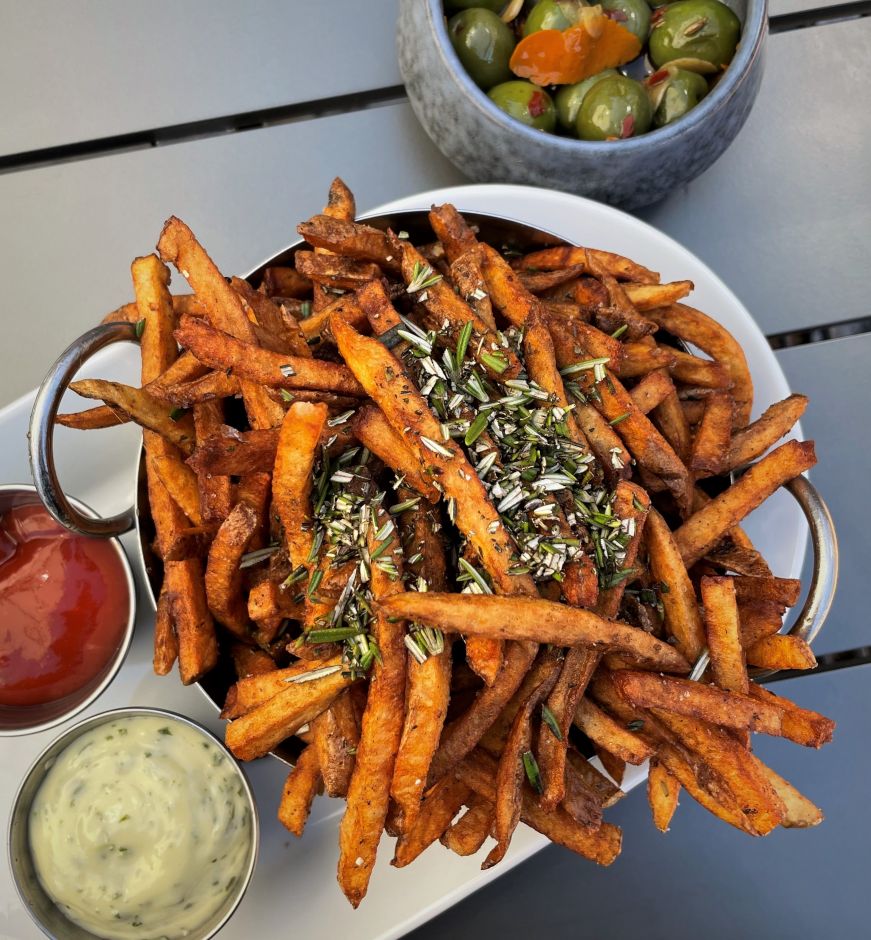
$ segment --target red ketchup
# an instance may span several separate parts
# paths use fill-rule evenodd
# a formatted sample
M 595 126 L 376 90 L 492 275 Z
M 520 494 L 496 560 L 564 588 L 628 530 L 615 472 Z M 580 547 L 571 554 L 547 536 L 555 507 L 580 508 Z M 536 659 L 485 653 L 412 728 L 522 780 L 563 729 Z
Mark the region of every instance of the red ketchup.
M 99 675 L 117 650 L 127 626 L 130 606 L 125 570 L 111 542 L 74 535 L 54 521 L 39 501 L 27 499 L 0 513 L 0 706 L 29 706 L 52 702 L 74 693 Z

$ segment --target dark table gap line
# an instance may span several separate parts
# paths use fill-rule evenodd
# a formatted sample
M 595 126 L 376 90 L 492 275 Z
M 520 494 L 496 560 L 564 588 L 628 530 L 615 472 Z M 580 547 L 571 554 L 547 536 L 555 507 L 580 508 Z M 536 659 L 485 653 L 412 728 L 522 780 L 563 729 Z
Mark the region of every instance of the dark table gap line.
M 871 0 L 861 0 L 861 2 L 849 2 L 827 7 L 817 8 L 769 17 L 769 30 L 773 34 L 810 27 L 821 26 L 850 19 L 856 19 L 871 15 Z
M 259 129 L 272 126 L 350 112 L 403 100 L 406 96 L 404 86 L 396 85 L 365 91 L 199 120 L 0 156 L 0 174 L 8 173 L 128 151 Z M 871 0 L 856 2 L 770 17 L 769 24 L 771 34 L 871 15 Z
M 766 684 L 791 679 L 816 675 L 848 668 L 852 668 L 871 664 L 871 646 L 864 646 L 848 650 L 831 653 L 822 654 L 817 657 L 817 666 L 811 670 L 781 670 L 774 675 L 762 680 L 762 684 Z
M 405 98 L 404 86 L 397 85 L 361 92 L 240 113 L 73 143 L 47 148 L 0 156 L 0 174 L 14 172 L 86 159 L 122 152 L 191 141 L 353 112 L 394 103 Z
M 772 349 L 776 350 L 806 345 L 818 342 L 845 338 L 871 332 L 871 316 L 864 316 L 846 320 L 772 334 L 766 337 Z

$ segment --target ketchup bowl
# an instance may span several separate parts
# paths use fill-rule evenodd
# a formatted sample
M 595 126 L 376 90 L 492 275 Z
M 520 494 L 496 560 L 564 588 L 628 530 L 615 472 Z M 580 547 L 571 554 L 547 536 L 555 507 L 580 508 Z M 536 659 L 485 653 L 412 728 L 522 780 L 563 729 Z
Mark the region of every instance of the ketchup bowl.
M 42 732 L 74 716 L 95 701 L 116 675 L 127 654 L 132 639 L 135 619 L 135 588 L 132 572 L 119 540 L 88 539 L 59 525 L 46 511 L 34 487 L 23 484 L 0 485 L 0 737 Z M 97 513 L 75 500 L 76 509 L 94 519 Z
M 66 940 L 143 936 L 208 940 L 230 919 L 246 891 L 255 867 L 259 844 L 259 825 L 253 793 L 241 768 L 219 740 L 198 724 L 176 713 L 154 708 L 130 707 L 96 714 L 69 727 L 40 754 L 25 775 L 13 803 L 7 842 L 10 868 L 20 899 L 37 926 L 49 937 Z

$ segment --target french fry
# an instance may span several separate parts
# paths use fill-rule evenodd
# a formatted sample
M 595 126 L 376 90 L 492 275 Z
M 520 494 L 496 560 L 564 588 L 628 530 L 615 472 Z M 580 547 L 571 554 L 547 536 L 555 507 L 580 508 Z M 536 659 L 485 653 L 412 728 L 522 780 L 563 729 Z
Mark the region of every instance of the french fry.
M 460 295 L 469 305 L 478 318 L 492 330 L 496 330 L 496 324 L 489 295 L 486 291 L 486 285 L 481 266 L 479 250 L 471 250 L 462 255 L 451 263 L 450 271 L 451 278 L 457 287 Z
M 194 526 L 201 526 L 203 522 L 200 504 L 200 498 L 196 475 L 175 454 L 159 453 L 154 456 L 153 466 L 159 478 L 170 495 Z
M 413 826 L 408 827 L 402 832 L 397 840 L 394 858 L 391 863 L 394 867 L 401 868 L 411 863 L 427 848 L 443 835 L 462 806 L 470 797 L 471 789 L 461 780 L 446 776 L 433 787 L 423 802 L 418 816 Z
M 234 643 L 231 647 L 231 655 L 235 671 L 238 678 L 255 675 L 261 675 L 273 671 L 277 668 L 271 656 L 263 650 L 253 648 L 242 643 Z
M 225 520 L 231 511 L 233 499 L 231 481 L 229 475 L 214 473 L 210 470 L 199 469 L 192 467 L 197 472 L 200 497 L 200 505 L 202 517 L 205 522 L 220 524 Z M 193 407 L 193 412 L 196 435 L 197 451 L 208 448 L 210 441 L 221 435 L 223 427 L 223 404 L 218 401 L 201 402 Z
M 282 690 L 227 725 L 225 736 L 226 745 L 238 760 L 248 761 L 263 756 L 326 709 L 342 690 L 351 683 L 351 679 L 343 675 L 340 664 L 323 676 L 304 682 L 288 682 Z
M 241 639 L 250 635 L 250 622 L 245 601 L 242 595 L 242 581 L 243 573 L 240 567 L 241 558 L 247 549 L 259 523 L 255 510 L 249 505 L 239 501 L 220 526 L 210 549 L 205 572 L 205 587 L 209 608 L 217 621 Z
M 656 284 L 642 284 L 626 283 L 622 285 L 627 297 L 636 309 L 640 312 L 658 308 L 682 300 L 695 288 L 691 281 L 686 280 Z
M 247 281 L 234 277 L 230 279 L 231 286 L 251 311 L 246 310 L 249 320 L 253 317 L 256 324 L 268 331 L 277 342 L 278 347 L 276 351 L 288 353 L 305 358 L 312 358 L 312 353 L 295 319 L 283 316 L 280 308 L 264 293 L 256 291 Z
M 285 266 L 270 266 L 263 273 L 263 284 L 267 296 L 271 297 L 275 296 L 293 298 L 304 298 L 310 295 L 312 286 L 310 281 L 297 272 L 294 268 Z
M 784 669 L 804 670 L 816 668 L 817 662 L 809 645 L 799 637 L 776 634 L 759 640 L 746 649 L 747 664 L 758 668 L 779 670 Z
M 312 722 L 313 745 L 317 750 L 320 770 L 326 794 L 332 797 L 343 797 L 347 794 L 355 763 L 355 755 L 359 740 L 359 733 L 352 703 L 348 692 L 342 692 L 331 705 Z
M 653 758 L 650 763 L 647 784 L 647 794 L 652 813 L 654 825 L 660 832 L 667 832 L 672 818 L 678 804 L 680 789 L 680 784 L 660 760 Z
M 673 361 L 669 368 L 672 378 L 681 384 L 697 387 L 717 390 L 729 388 L 732 383 L 731 376 L 725 367 L 716 362 L 699 358 L 683 351 L 677 349 L 672 351 Z
M 694 308 L 679 303 L 648 311 L 648 316 L 662 328 L 683 340 L 696 346 L 727 369 L 732 382 L 732 394 L 736 404 L 735 420 L 736 426 L 741 427 L 749 422 L 753 399 L 753 385 L 745 355 L 740 345 L 722 325 Z
M 465 813 L 442 834 L 440 841 L 445 847 L 462 857 L 474 854 L 481 848 L 491 832 L 494 816 L 494 808 L 492 804 L 478 795 L 473 793 L 467 801 L 468 808 Z
M 294 357 L 258 347 L 239 340 L 210 326 L 204 321 L 183 317 L 175 334 L 177 340 L 211 368 L 229 370 L 241 379 L 273 388 L 298 389 L 314 389 L 346 395 L 358 396 L 363 394 L 361 387 L 349 373 L 346 367 L 320 360 Z
M 321 255 L 301 250 L 295 253 L 295 262 L 297 271 L 314 282 L 343 290 L 353 290 L 366 282 L 380 277 L 381 272 L 377 264 L 337 256 L 333 254 Z
M 801 589 L 801 582 L 797 579 L 791 579 L 768 577 L 735 576 L 733 580 L 738 604 L 769 602 L 776 604 L 782 607 L 791 607 L 797 603 Z
M 143 382 L 143 388 L 156 398 L 164 399 L 166 388 L 192 382 L 206 375 L 209 371 L 208 367 L 201 362 L 188 350 L 182 353 L 155 377 L 147 382 Z
M 659 369 L 668 369 L 675 361 L 674 352 L 671 348 L 638 342 L 628 342 L 623 344 L 623 355 L 617 364 L 615 371 L 621 380 L 641 377 Z
M 674 386 L 670 378 L 665 370 L 657 369 L 647 374 L 631 389 L 630 394 L 641 412 L 647 414 L 663 402 L 665 398 L 674 393 Z
M 213 621 L 206 601 L 202 565 L 197 558 L 166 563 L 164 576 L 167 583 L 167 593 L 171 601 L 172 616 L 177 635 L 179 672 L 183 684 L 187 685 L 197 681 L 214 667 L 218 658 L 217 642 Z
M 165 582 L 158 599 L 155 618 L 154 641 L 153 670 L 156 675 L 163 676 L 169 674 L 178 656 L 178 642 L 175 632 L 172 615 L 172 601 L 167 591 Z
M 691 454 L 692 440 L 689 426 L 683 413 L 677 393 L 674 389 L 652 412 L 652 419 L 674 451 L 685 464 L 689 462 Z M 681 509 L 687 509 L 684 504 Z
M 126 413 L 108 405 L 102 405 L 79 412 L 57 414 L 56 423 L 62 426 L 78 430 L 89 430 L 113 427 L 130 422 L 130 417 Z
M 803 716 L 806 725 L 800 730 L 792 723 L 783 724 L 783 711 L 776 702 L 753 698 L 739 692 L 726 692 L 712 686 L 677 678 L 630 670 L 620 670 L 613 677 L 621 694 L 637 707 L 663 710 L 738 731 L 749 730 L 789 739 L 804 746 L 818 748 L 831 739 L 834 723 L 820 715 L 810 712 Z
M 778 604 L 768 601 L 739 604 L 739 626 L 741 647 L 745 650 L 764 638 L 779 633 L 783 625 L 783 608 Z
M 619 757 L 600 745 L 594 745 L 595 752 L 605 771 L 612 780 L 619 786 L 621 785 L 625 774 L 626 761 Z
M 705 411 L 693 441 L 689 462 L 690 469 L 700 476 L 719 475 L 725 466 L 731 432 L 734 403 L 730 394 L 723 392 L 716 392 L 707 398 Z
M 781 716 L 781 722 L 785 732 L 785 736 L 792 740 L 811 740 L 818 736 L 820 727 L 826 727 L 826 720 L 821 718 L 817 713 L 800 707 L 785 697 L 779 696 L 754 682 L 750 682 L 748 693 L 751 698 L 778 708 Z M 828 726 L 831 730 L 832 726 L 830 722 Z
M 529 793 L 523 793 L 521 819 L 533 828 L 545 835 L 551 840 L 603 866 L 610 865 L 620 853 L 622 837 L 620 829 L 606 822 L 596 829 L 591 829 L 578 825 L 561 807 L 553 812 L 546 812 L 539 807 Z M 494 762 L 482 752 L 477 751 L 464 760 L 458 769 L 457 775 L 481 796 L 491 802 L 495 799 Z
M 173 419 L 169 408 L 143 390 L 119 383 L 93 379 L 83 379 L 70 383 L 70 388 L 82 397 L 103 400 L 106 404 L 124 411 L 134 421 L 141 426 L 158 434 L 188 455 L 192 452 L 194 437 L 192 423 L 189 416 L 184 415 Z
M 457 595 L 428 592 L 422 594 L 408 593 L 387 598 L 378 605 L 387 615 L 425 623 L 453 632 L 462 632 L 522 641 L 529 640 L 533 634 L 537 641 L 562 646 L 581 646 L 596 650 L 625 652 L 639 661 L 656 668 L 680 673 L 688 671 L 688 662 L 676 649 L 645 633 L 615 621 L 608 621 L 589 611 L 535 598 L 476 595 Z
M 337 656 L 324 660 L 301 660 L 286 668 L 278 669 L 273 665 L 273 669 L 264 673 L 256 673 L 242 677 L 229 689 L 221 714 L 222 718 L 233 720 L 247 714 L 256 708 L 288 689 L 289 685 L 298 682 L 303 685 L 310 681 L 316 681 L 322 671 L 326 674 L 338 672 L 342 667 L 341 656 Z
M 579 247 L 560 246 L 532 252 L 519 259 L 519 269 L 524 270 L 539 270 L 546 271 L 581 265 L 590 273 L 593 273 L 589 265 L 591 258 L 613 277 L 642 284 L 658 284 L 660 279 L 658 274 L 629 259 L 614 253 L 595 249 Z
M 768 408 L 759 419 L 741 430 L 736 431 L 732 437 L 723 470 L 731 470 L 757 459 L 780 439 L 788 433 L 804 412 L 809 401 L 805 396 L 794 394 Z
M 519 274 L 513 270 L 497 251 L 485 243 L 481 243 L 481 268 L 492 303 L 501 314 L 515 326 L 522 326 L 531 312 L 540 310 L 540 301 L 524 287 Z
M 342 256 L 376 263 L 385 269 L 395 273 L 399 269 L 398 259 L 394 258 L 388 259 L 392 254 L 386 233 L 373 227 L 361 223 L 338 219 L 325 215 L 317 215 L 297 226 L 297 230 L 314 248 L 324 248 Z
M 656 510 L 652 509 L 649 514 L 645 528 L 645 537 L 649 555 L 649 566 L 653 579 L 667 586 L 660 596 L 663 607 L 666 630 L 675 641 L 677 647 L 691 663 L 697 660 L 705 646 L 705 638 L 702 620 L 695 594 L 677 544 L 666 522 Z
M 320 767 L 316 748 L 311 744 L 304 748 L 293 769 L 288 776 L 283 789 L 278 811 L 278 819 L 281 824 L 297 837 L 301 837 L 314 799 L 317 794 L 321 781 Z
M 574 724 L 595 744 L 628 763 L 635 765 L 641 764 L 653 755 L 654 749 L 606 713 L 588 698 L 581 698 L 574 713 Z
M 749 682 L 741 643 L 737 603 L 735 599 L 734 579 L 723 577 L 706 577 L 700 580 L 700 590 L 704 611 L 703 621 L 711 662 L 711 670 L 714 681 L 720 689 L 747 694 L 749 689 Z
M 604 285 L 608 295 L 608 305 L 597 309 L 594 316 L 598 326 L 611 333 L 621 330 L 625 331 L 628 340 L 636 340 L 657 330 L 656 324 L 642 316 L 636 309 L 619 283 L 597 259 L 594 253 L 588 252 L 588 263 L 592 271 Z
M 347 805 L 339 830 L 340 855 L 338 869 L 339 885 L 353 907 L 357 907 L 366 893 L 387 813 L 394 763 L 402 732 L 405 697 L 406 649 L 404 644 L 405 624 L 377 613 L 373 621 L 373 630 L 380 653 L 380 662 L 375 663 L 365 710 L 355 766 L 347 796 Z M 403 591 L 400 577 L 394 581 L 374 562 L 371 571 L 373 597 L 383 603 Z M 395 532 L 387 536 L 390 546 L 383 556 L 401 557 L 401 549 Z M 377 545 L 370 534 L 370 555 Z
M 729 531 L 784 483 L 811 468 L 816 462 L 813 442 L 789 441 L 764 457 L 725 491 L 695 513 L 673 534 L 686 566 L 692 565 L 702 557 Z
M 809 828 L 820 824 L 824 817 L 822 811 L 811 801 L 769 767 L 762 765 L 762 770 L 784 806 L 784 814 L 780 825 L 786 828 Z
M 234 397 L 242 393 L 239 379 L 222 371 L 212 371 L 189 382 L 183 382 L 172 385 L 152 385 L 148 387 L 153 396 L 180 408 L 189 408 L 196 404 L 209 401 Z

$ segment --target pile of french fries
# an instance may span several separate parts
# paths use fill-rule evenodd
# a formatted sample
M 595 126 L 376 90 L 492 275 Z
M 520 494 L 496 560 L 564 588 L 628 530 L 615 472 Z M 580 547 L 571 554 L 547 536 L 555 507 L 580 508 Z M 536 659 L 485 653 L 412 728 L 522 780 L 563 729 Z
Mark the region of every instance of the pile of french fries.
M 450 204 L 432 208 L 430 243 L 355 222 L 354 196 L 336 179 L 324 211 L 297 228 L 307 242 L 291 266 L 266 268 L 259 285 L 223 277 L 185 223 L 171 217 L 153 254 L 133 261 L 134 301 L 106 318 L 135 322 L 142 353 L 141 388 L 85 379 L 72 387 L 101 406 L 57 418 L 65 426 L 96 429 L 132 419 L 143 427 L 149 498 L 164 575 L 156 615 L 154 669 L 195 683 L 227 655 L 238 673 L 225 701 L 226 744 L 240 760 L 255 760 L 293 738 L 301 750 L 280 799 L 279 819 L 300 836 L 315 796 L 322 791 L 348 801 L 340 829 L 339 884 L 354 907 L 365 895 L 383 831 L 396 837 L 394 866 L 406 866 L 435 841 L 464 856 L 494 838 L 484 868 L 502 859 L 520 821 L 603 866 L 619 855 L 622 833 L 602 815 L 618 798 L 626 764 L 650 763 L 648 795 L 656 827 L 667 830 L 682 788 L 719 818 L 752 835 L 819 823 L 820 810 L 751 753 L 751 730 L 817 747 L 831 739 L 833 723 L 754 684 L 747 668 L 806 669 L 816 665 L 806 642 L 780 632 L 785 609 L 798 601 L 799 582 L 774 576 L 739 524 L 777 488 L 815 464 L 812 442 L 777 445 L 807 407 L 804 396 L 791 395 L 750 424 L 753 388 L 742 348 L 717 321 L 682 303 L 693 284 L 668 282 L 629 258 L 590 248 L 557 245 L 521 255 L 486 243 Z M 168 264 L 176 267 L 194 293 L 172 297 Z M 698 682 L 687 677 L 706 650 L 711 663 Z

